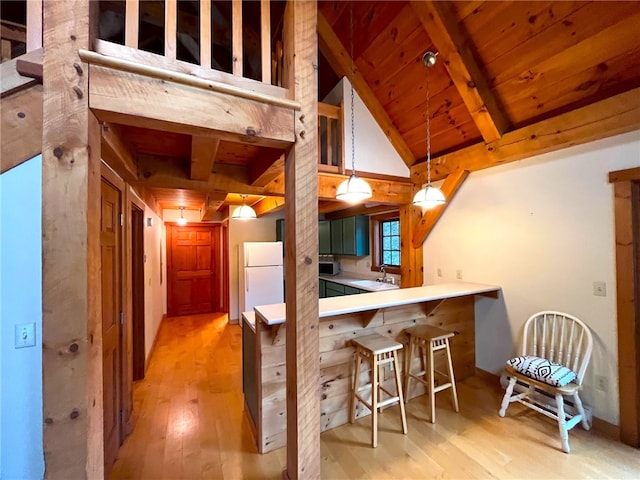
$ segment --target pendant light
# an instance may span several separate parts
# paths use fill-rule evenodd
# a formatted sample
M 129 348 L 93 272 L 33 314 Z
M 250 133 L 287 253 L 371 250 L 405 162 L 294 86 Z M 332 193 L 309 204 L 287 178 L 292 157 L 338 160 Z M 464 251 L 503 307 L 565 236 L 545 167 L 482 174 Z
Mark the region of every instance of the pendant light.
M 426 144 L 427 152 L 426 156 L 427 160 L 427 182 L 415 195 L 413 199 L 413 205 L 419 206 L 426 210 L 431 209 L 437 206 L 442 205 L 446 202 L 443 192 L 438 188 L 431 185 L 431 152 L 430 129 L 429 98 L 429 92 L 428 73 L 427 71 L 426 92 Z M 427 51 L 423 57 L 423 63 L 428 70 L 435 65 L 437 53 Z
M 184 207 L 180 207 L 180 216 L 178 220 L 176 222 L 178 226 L 184 226 L 187 224 L 187 220 L 185 219 L 183 214 L 184 212 Z
M 351 167 L 352 172 L 348 179 L 344 180 L 338 187 L 336 195 L 336 199 L 351 203 L 356 203 L 367 199 L 372 196 L 372 190 L 368 183 L 363 179 L 357 176 L 355 170 L 355 134 L 354 111 L 354 94 L 353 81 L 355 74 L 355 68 L 353 56 L 353 1 L 350 4 L 350 45 L 351 67 L 350 91 L 351 113 Z
M 243 200 L 243 204 L 235 209 L 233 213 L 231 218 L 239 220 L 243 220 L 256 219 L 257 217 L 256 213 L 252 207 L 245 204 L 246 199 L 247 195 L 243 193 L 241 196 Z

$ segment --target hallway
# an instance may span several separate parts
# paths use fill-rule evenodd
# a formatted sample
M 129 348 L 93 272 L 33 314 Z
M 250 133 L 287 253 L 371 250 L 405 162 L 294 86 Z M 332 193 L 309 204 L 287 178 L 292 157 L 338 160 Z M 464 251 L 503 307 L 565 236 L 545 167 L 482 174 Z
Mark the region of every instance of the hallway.
M 241 349 L 241 330 L 238 325 L 227 325 L 227 316 L 222 313 L 167 318 L 160 328 L 155 349 L 151 357 L 145 379 L 134 384 L 134 430 L 121 448 L 111 476 L 112 479 L 180 479 L 203 478 L 280 478 L 284 467 L 284 449 L 265 455 L 259 455 L 256 451 L 249 425 L 243 412 Z
M 640 471 L 640 457 L 637 450 L 606 438 L 602 434 L 577 427 L 570 433 L 572 452 L 569 456 L 560 450 L 556 423 L 520 405 L 512 405 L 504 419 L 497 414 L 502 391 L 496 386 L 477 376 L 459 383 L 460 413 L 453 413 L 447 393 L 438 396 L 436 425 L 425 421 L 428 414 L 424 396 L 410 401 L 407 410 L 409 433 L 405 436 L 400 433 L 397 407 L 387 408 L 380 418 L 378 449 L 369 448 L 370 418 L 324 432 L 321 437 L 321 459 L 322 477 L 328 479 L 359 478 L 454 478 L 630 478 L 637 479 Z M 110 479 L 154 480 L 167 479 L 280 479 L 285 466 L 285 448 L 263 455 L 257 453 L 248 422 L 244 417 L 241 375 L 241 328 L 236 325 L 228 325 L 224 313 L 168 318 L 163 322 L 145 379 L 134 384 L 134 430 L 119 451 Z

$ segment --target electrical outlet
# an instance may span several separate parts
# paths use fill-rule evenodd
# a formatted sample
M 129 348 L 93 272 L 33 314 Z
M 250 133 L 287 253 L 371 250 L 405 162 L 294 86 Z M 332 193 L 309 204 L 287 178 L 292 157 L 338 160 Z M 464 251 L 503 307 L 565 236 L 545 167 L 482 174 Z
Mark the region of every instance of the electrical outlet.
M 605 376 L 597 375 L 596 378 L 596 386 L 597 390 L 599 390 L 603 392 L 608 392 L 608 378 Z
M 442 277 L 442 272 L 441 268 L 438 268 L 437 271 L 437 275 L 438 277 Z
M 15 336 L 15 340 L 14 344 L 16 349 L 20 348 L 31 347 L 35 347 L 35 323 L 28 323 L 26 324 L 16 324 L 14 327 Z
M 593 284 L 593 295 L 596 296 L 606 296 L 606 282 L 600 281 L 594 281 Z
M 458 280 L 462 280 L 462 270 L 457 270 L 456 273 L 456 277 Z

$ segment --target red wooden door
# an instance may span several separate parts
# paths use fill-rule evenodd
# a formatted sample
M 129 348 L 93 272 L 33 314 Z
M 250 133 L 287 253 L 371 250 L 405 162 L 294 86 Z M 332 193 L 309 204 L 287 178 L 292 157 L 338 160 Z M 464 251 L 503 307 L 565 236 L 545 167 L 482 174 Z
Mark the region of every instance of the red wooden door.
M 167 268 L 168 284 L 168 315 L 173 316 L 212 312 L 221 310 L 221 277 L 220 226 L 186 226 L 182 227 L 171 225 L 168 228 Z
M 101 255 L 102 317 L 103 355 L 104 447 L 105 477 L 107 478 L 114 462 L 120 445 L 122 428 L 121 407 L 122 359 L 120 317 L 122 309 L 121 305 L 120 236 L 121 231 L 120 220 L 121 209 L 120 192 L 110 184 L 102 179 L 101 188 L 102 207 L 101 212 Z

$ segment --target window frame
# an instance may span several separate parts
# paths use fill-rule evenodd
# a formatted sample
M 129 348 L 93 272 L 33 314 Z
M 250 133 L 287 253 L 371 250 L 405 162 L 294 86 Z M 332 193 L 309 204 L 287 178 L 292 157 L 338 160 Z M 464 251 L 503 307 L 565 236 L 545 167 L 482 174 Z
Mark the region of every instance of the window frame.
M 381 240 L 381 225 L 383 221 L 386 221 L 396 219 L 400 222 L 400 213 L 399 210 L 373 216 L 370 217 L 371 225 L 371 271 L 379 272 L 380 270 L 382 249 Z M 387 273 L 396 274 L 401 274 L 401 267 L 391 266 L 386 266 L 385 269 Z M 402 265 L 402 254 L 400 260 Z

